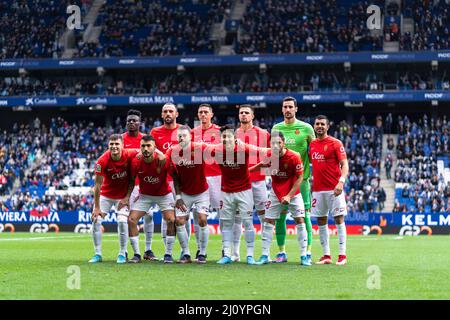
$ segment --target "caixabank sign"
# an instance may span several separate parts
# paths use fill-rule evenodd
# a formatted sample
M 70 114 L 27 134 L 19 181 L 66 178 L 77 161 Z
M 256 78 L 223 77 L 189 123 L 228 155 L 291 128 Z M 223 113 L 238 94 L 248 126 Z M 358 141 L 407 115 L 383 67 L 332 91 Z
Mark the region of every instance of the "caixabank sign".
M 375 235 L 389 234 L 408 235 L 412 236 L 441 234 L 450 235 L 450 213 L 374 213 L 363 212 L 359 213 L 349 213 L 345 218 L 348 234 Z M 57 232 L 63 232 L 90 233 L 92 227 L 91 212 L 81 210 L 77 211 L 47 211 L 39 212 L 35 210 L 30 212 L 26 211 L 18 211 L 0 212 L 0 232 L 10 232 L 21 231 L 38 233 Z M 112 211 L 103 219 L 103 231 L 108 232 L 116 232 L 116 214 Z M 212 212 L 207 219 L 211 235 L 220 233 L 218 216 L 216 212 Z M 155 226 L 155 232 L 160 232 L 161 216 L 160 211 L 154 208 L 153 215 Z M 288 215 L 287 222 L 287 234 L 296 234 L 296 229 L 293 219 Z M 260 223 L 255 213 L 254 222 L 256 232 L 260 233 Z M 331 217 L 328 222 L 331 234 L 335 233 L 334 221 Z M 317 233 L 316 219 L 312 218 L 313 232 Z M 143 219 L 139 222 L 142 226 Z

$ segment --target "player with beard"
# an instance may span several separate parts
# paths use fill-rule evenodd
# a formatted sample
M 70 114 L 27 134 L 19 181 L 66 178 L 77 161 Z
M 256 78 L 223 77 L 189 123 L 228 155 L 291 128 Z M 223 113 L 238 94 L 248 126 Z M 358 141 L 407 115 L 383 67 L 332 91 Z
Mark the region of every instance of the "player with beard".
M 347 157 L 344 146 L 341 141 L 328 135 L 328 131 L 330 127 L 329 119 L 325 115 L 320 115 L 315 118 L 314 129 L 318 138 L 311 142 L 309 154 L 313 169 L 313 207 L 312 216 L 317 217 L 319 228 L 320 241 L 323 249 L 323 256 L 317 264 L 332 264 L 329 243 L 328 224 L 328 213 L 333 215 L 338 235 L 339 245 L 339 256 L 336 265 L 344 265 L 347 263 L 346 250 L 346 242 L 347 236 L 344 218 L 347 214 L 347 209 L 345 195 L 343 191 L 345 182 L 348 175 L 349 169 Z
M 141 155 L 133 158 L 131 165 L 131 177 L 134 184 L 135 178 L 139 178 L 139 195 L 137 201 L 133 203 L 128 221 L 129 229 L 130 241 L 134 251 L 134 257 L 128 262 L 135 263 L 140 262 L 139 239 L 139 232 L 137 225 L 139 219 L 145 215 L 153 204 L 157 204 L 161 211 L 163 219 L 167 224 L 166 242 L 165 247 L 164 263 L 173 263 L 172 252 L 175 239 L 175 227 L 174 198 L 170 187 L 167 180 L 167 175 L 169 174 L 170 166 L 169 161 L 165 162 L 164 166 L 161 167 L 158 163 L 154 137 L 147 135 L 141 138 Z M 130 197 L 132 188 L 129 188 L 127 195 L 128 199 Z
M 296 119 L 296 112 L 298 111 L 297 102 L 294 97 L 287 97 L 283 99 L 282 108 L 282 112 L 285 120 L 273 126 L 272 131 L 278 131 L 282 132 L 285 138 L 285 142 L 286 148 L 296 152 L 300 155 L 304 167 L 303 178 L 300 188 L 305 209 L 305 220 L 308 237 L 307 257 L 308 265 L 311 261 L 312 227 L 310 218 L 311 206 L 311 197 L 310 184 L 309 180 L 311 175 L 310 164 L 308 156 L 308 150 L 310 142 L 315 138 L 314 130 L 310 124 Z M 287 262 L 287 255 L 285 251 L 286 231 L 286 211 L 284 211 L 276 221 L 276 237 L 279 248 L 279 252 L 276 257 L 275 263 Z
M 156 146 L 157 149 L 164 153 L 166 153 L 172 145 L 178 144 L 177 137 L 177 130 L 180 126 L 180 124 L 177 124 L 176 120 L 179 115 L 176 106 L 172 103 L 167 103 L 163 105 L 162 110 L 161 117 L 164 123 L 160 127 L 155 127 L 151 130 L 150 135 L 154 137 Z M 164 244 L 166 244 L 166 238 L 167 226 L 165 220 L 162 220 L 161 229 Z M 189 239 L 191 228 L 190 221 L 187 221 L 185 225 L 187 233 Z M 168 182 L 171 187 L 173 193 L 175 192 L 172 177 L 168 174 Z M 184 255 L 182 251 L 181 257 Z
M 188 237 L 184 225 L 190 217 L 190 211 L 193 210 L 194 220 L 199 223 L 198 248 L 197 263 L 206 263 L 206 250 L 208 241 L 209 233 L 207 222 L 207 217 L 210 205 L 208 186 L 205 175 L 205 162 L 202 157 L 206 146 L 205 144 L 196 144 L 191 141 L 191 129 L 186 125 L 179 127 L 177 136 L 178 144 L 172 147 L 165 156 L 171 164 L 171 176 L 172 174 L 176 193 L 176 227 L 177 233 L 184 256 L 180 258 L 180 263 L 190 263 L 191 259 L 189 249 Z
M 140 150 L 140 142 L 142 137 L 144 136 L 139 130 L 141 123 L 141 112 L 138 110 L 130 109 L 127 114 L 126 126 L 127 130 L 122 136 L 125 149 L 135 149 Z M 158 260 L 154 254 L 152 250 L 152 240 L 154 231 L 154 227 L 153 216 L 152 212 L 148 212 L 144 217 L 145 250 L 144 257 L 145 260 Z M 130 206 L 132 206 L 136 200 L 138 196 L 139 192 L 139 181 L 140 180 L 136 179 L 135 186 L 131 195 L 130 200 Z
M 271 170 L 272 184 L 272 188 L 269 199 L 267 213 L 263 224 L 262 233 L 262 255 L 256 264 L 266 264 L 270 262 L 270 247 L 272 241 L 275 221 L 280 215 L 286 205 L 296 224 L 297 234 L 297 239 L 300 249 L 300 264 L 306 266 L 311 266 L 311 262 L 307 258 L 307 233 L 304 219 L 305 213 L 303 201 L 299 188 L 303 178 L 303 165 L 300 156 L 294 152 L 285 148 L 285 137 L 281 132 L 273 131 L 271 139 L 271 154 L 267 160 L 266 159 L 249 169 L 251 172 L 263 166 L 274 166 L 274 159 L 277 167 Z

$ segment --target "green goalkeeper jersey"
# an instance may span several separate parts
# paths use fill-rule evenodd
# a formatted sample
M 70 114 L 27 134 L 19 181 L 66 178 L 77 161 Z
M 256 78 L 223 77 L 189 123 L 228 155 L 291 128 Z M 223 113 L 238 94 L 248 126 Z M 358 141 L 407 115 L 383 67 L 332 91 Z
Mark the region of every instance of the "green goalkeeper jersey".
M 272 131 L 278 131 L 282 132 L 285 137 L 285 144 L 287 148 L 300 154 L 304 167 L 304 171 L 303 178 L 308 180 L 311 174 L 310 166 L 310 162 L 308 156 L 308 147 L 310 142 L 315 138 L 315 134 L 312 126 L 305 122 L 296 119 L 295 123 L 287 124 L 283 121 L 273 126 Z

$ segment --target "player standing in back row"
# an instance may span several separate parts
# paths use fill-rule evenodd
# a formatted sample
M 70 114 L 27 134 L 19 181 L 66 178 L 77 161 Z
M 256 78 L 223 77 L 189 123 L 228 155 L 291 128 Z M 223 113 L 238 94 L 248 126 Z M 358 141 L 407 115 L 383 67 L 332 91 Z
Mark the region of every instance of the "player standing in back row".
M 347 209 L 343 187 L 347 177 L 349 169 L 345 149 L 341 141 L 333 137 L 328 136 L 327 132 L 330 126 L 329 120 L 325 115 L 320 115 L 315 118 L 314 129 L 318 138 L 311 142 L 309 155 L 312 163 L 313 171 L 313 191 L 312 216 L 318 218 L 320 240 L 324 254 L 318 264 L 332 264 L 329 243 L 329 238 L 327 221 L 329 211 L 333 215 L 338 234 L 339 244 L 339 256 L 336 265 L 343 265 L 347 263 L 346 254 L 346 229 L 344 217 L 347 213 Z
M 199 105 L 198 110 L 198 119 L 200 120 L 201 124 L 192 130 L 192 141 L 197 143 L 214 144 L 220 144 L 220 127 L 211 122 L 214 115 L 212 105 L 205 103 Z M 208 186 L 208 191 L 210 202 L 210 207 L 211 211 L 219 211 L 221 196 L 221 171 L 219 166 L 213 158 L 209 159 L 205 159 L 205 174 Z M 201 228 L 198 221 L 198 215 L 194 215 L 194 229 L 198 248 L 200 248 Z M 197 259 L 200 253 L 198 249 L 195 258 Z
M 239 105 L 239 119 L 240 125 L 236 132 L 237 139 L 247 144 L 258 147 L 265 148 L 270 148 L 270 134 L 265 130 L 256 126 L 253 124 L 254 114 L 254 108 L 248 104 Z M 261 224 L 261 233 L 262 231 L 266 204 L 268 200 L 268 194 L 265 180 L 266 178 L 260 171 L 250 172 L 254 205 Z M 237 213 L 233 227 L 233 248 L 232 261 L 240 261 L 239 251 L 240 253 L 240 240 L 242 232 L 242 221 L 241 216 Z M 255 237 L 255 231 L 252 223 L 249 223 L 247 219 L 244 228 L 245 232 L 244 237 L 250 239 Z M 250 152 L 249 162 L 249 166 L 253 166 L 260 162 L 259 152 L 255 150 Z
M 135 149 L 140 151 L 140 142 L 142 137 L 144 136 L 139 130 L 141 123 L 141 112 L 138 110 L 130 109 L 127 114 L 126 125 L 127 131 L 122 134 L 124 147 L 126 149 Z M 152 250 L 152 241 L 154 230 L 153 214 L 151 210 L 144 216 L 145 251 L 144 256 L 144 260 L 157 260 L 157 259 Z M 139 183 L 138 179 L 136 179 L 134 188 L 130 198 L 130 207 L 132 207 L 134 203 L 137 199 L 139 194 Z
M 172 103 L 167 103 L 163 105 L 161 116 L 164 123 L 160 127 L 155 127 L 151 130 L 150 135 L 154 137 L 156 146 L 158 150 L 165 154 L 170 149 L 172 145 L 178 144 L 177 137 L 177 130 L 180 126 L 176 120 L 179 115 L 176 106 Z M 162 220 L 161 225 L 161 232 L 163 239 L 165 245 L 166 243 L 167 224 L 165 220 Z M 175 198 L 175 194 L 172 176 L 168 175 L 168 182 L 173 192 Z M 188 235 L 188 239 L 190 237 L 191 225 L 189 219 L 185 224 Z M 183 256 L 183 253 L 180 254 Z
M 307 256 L 308 264 L 311 260 L 312 228 L 310 217 L 311 207 L 311 195 L 309 179 L 311 175 L 310 168 L 310 162 L 308 156 L 308 148 L 311 142 L 315 137 L 314 131 L 311 125 L 305 122 L 296 119 L 296 112 L 298 111 L 297 102 L 294 97 L 287 97 L 283 99 L 282 109 L 284 121 L 275 125 L 271 131 L 278 131 L 282 132 L 285 138 L 285 142 L 286 148 L 299 153 L 304 167 L 303 180 L 300 186 L 300 190 L 304 204 L 305 210 L 305 220 L 308 237 Z M 277 242 L 280 251 L 276 257 L 275 263 L 287 262 L 287 256 L 285 251 L 286 231 L 286 214 L 281 214 L 280 219 L 276 220 L 276 234 Z

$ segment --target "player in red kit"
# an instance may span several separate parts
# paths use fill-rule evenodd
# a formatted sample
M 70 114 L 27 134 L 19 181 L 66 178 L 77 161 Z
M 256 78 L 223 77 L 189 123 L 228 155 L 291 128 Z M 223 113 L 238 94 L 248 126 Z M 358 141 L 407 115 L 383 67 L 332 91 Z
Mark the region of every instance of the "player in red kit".
M 175 220 L 174 207 L 174 200 L 172 192 L 167 180 L 167 177 L 170 166 L 168 161 L 161 167 L 158 162 L 155 150 L 155 141 L 152 136 L 148 135 L 141 138 L 141 150 L 142 156 L 136 157 L 132 160 L 131 167 L 131 178 L 134 180 L 139 177 L 139 195 L 137 201 L 133 203 L 128 221 L 129 227 L 130 241 L 134 251 L 134 255 L 130 262 L 136 263 L 141 261 L 139 246 L 139 232 L 137 225 L 139 219 L 145 215 L 154 203 L 160 208 L 162 215 L 167 224 L 167 230 L 164 263 L 173 263 L 172 252 L 175 239 L 175 231 L 174 224 Z M 131 188 L 127 195 L 128 199 L 131 195 Z
M 172 147 L 165 156 L 171 164 L 171 173 L 173 177 L 174 185 L 176 192 L 176 228 L 181 247 L 184 254 L 180 259 L 179 263 L 190 263 L 191 259 L 189 249 L 188 237 L 184 225 L 190 217 L 190 211 L 193 210 L 194 219 L 199 223 L 198 246 L 198 254 L 196 258 L 196 263 L 206 263 L 206 249 L 209 236 L 209 232 L 207 222 L 207 216 L 209 212 L 210 202 L 208 188 L 208 184 L 205 175 L 205 163 L 202 158 L 206 145 L 194 144 L 191 140 L 191 129 L 187 125 L 179 127 L 177 136 L 178 144 Z
M 239 105 L 239 118 L 240 126 L 236 131 L 236 135 L 237 139 L 251 145 L 258 147 L 266 148 L 270 147 L 270 134 L 265 130 L 253 125 L 253 120 L 255 116 L 253 107 L 248 104 Z M 264 217 L 266 203 L 268 199 L 267 189 L 265 181 L 266 177 L 258 171 L 250 173 L 254 205 L 258 215 L 262 228 Z M 240 242 L 242 231 L 242 220 L 240 219 L 240 215 L 236 215 L 233 227 L 233 248 L 232 261 L 239 261 Z M 254 150 L 250 152 L 249 163 L 250 166 L 256 165 L 259 161 L 259 151 Z M 245 232 L 244 237 L 253 238 L 255 231 L 252 224 L 247 223 L 244 227 Z
M 162 108 L 162 112 L 161 117 L 164 123 L 161 126 L 153 128 L 150 133 L 154 137 L 156 146 L 157 149 L 166 154 L 171 146 L 177 144 L 177 130 L 180 126 L 180 124 L 177 124 L 176 120 L 178 116 L 178 112 L 176 106 L 172 103 L 166 103 Z M 167 225 L 163 219 L 161 226 L 161 231 L 164 243 L 166 243 L 166 237 Z M 168 181 L 174 194 L 174 188 L 172 176 L 168 175 Z M 186 228 L 189 238 L 190 234 L 190 221 L 187 221 Z M 181 257 L 184 255 L 181 253 Z
M 140 142 L 142 137 L 144 136 L 139 130 L 141 123 L 141 112 L 138 110 L 130 109 L 127 114 L 127 118 L 126 123 L 127 132 L 123 133 L 122 137 L 123 137 L 124 148 L 129 149 L 135 149 L 140 150 Z M 148 212 L 144 217 L 145 250 L 144 255 L 144 260 L 158 260 L 154 254 L 151 248 L 154 229 L 153 215 L 152 212 Z M 132 194 L 130 198 L 130 208 L 137 199 L 139 192 L 139 182 L 137 178 Z
M 271 150 L 269 159 L 254 166 L 249 170 L 252 172 L 263 166 L 271 166 L 270 171 L 272 179 L 272 190 L 269 197 L 268 206 L 263 225 L 262 233 L 262 255 L 256 264 L 266 264 L 270 262 L 270 248 L 273 237 L 275 222 L 279 218 L 283 211 L 286 205 L 296 224 L 297 232 L 297 238 L 300 248 L 300 261 L 301 265 L 310 266 L 311 264 L 307 256 L 307 234 L 305 222 L 305 208 L 300 189 L 303 178 L 303 164 L 299 155 L 285 147 L 285 138 L 282 132 L 277 131 L 273 131 L 271 141 Z
M 327 221 L 329 211 L 333 215 L 338 234 L 339 244 L 339 256 L 336 265 L 343 265 L 347 263 L 346 252 L 346 230 L 344 218 L 347 213 L 347 209 L 343 187 L 347 177 L 349 169 L 345 149 L 341 141 L 327 134 L 330 125 L 329 120 L 325 115 L 320 115 L 315 118 L 314 127 L 317 138 L 311 142 L 310 146 L 309 155 L 312 165 L 313 175 L 313 187 L 312 216 L 317 217 L 318 221 L 320 240 L 324 253 L 318 264 L 331 264 L 332 262 L 329 245 L 329 238 Z
M 137 150 L 127 150 L 123 149 L 122 135 L 114 134 L 109 137 L 108 149 L 97 161 L 95 165 L 94 205 L 92 214 L 93 228 L 93 236 L 95 255 L 91 258 L 90 263 L 102 262 L 102 235 L 101 224 L 105 216 L 114 208 L 117 215 L 118 228 L 120 247 L 120 251 L 117 259 L 117 263 L 126 263 L 126 251 L 128 239 L 128 228 L 127 221 L 129 213 L 127 194 L 129 188 L 131 159 L 137 154 Z
M 192 129 L 192 140 L 197 143 L 200 142 L 207 144 L 220 144 L 220 127 L 212 123 L 212 119 L 214 115 L 212 105 L 204 103 L 199 105 L 198 112 L 198 117 L 201 123 L 202 124 Z M 205 174 L 208 185 L 208 190 L 210 202 L 211 210 L 217 212 L 220 206 L 221 188 L 221 172 L 219 166 L 213 159 L 208 159 L 210 160 L 205 162 Z M 200 248 L 200 227 L 196 217 L 194 214 L 194 229 L 198 248 Z M 196 254 L 197 259 L 200 252 L 199 253 L 199 249 Z
M 211 156 L 215 158 L 221 170 L 222 175 L 221 188 L 222 193 L 221 198 L 221 205 L 219 211 L 219 217 L 222 221 L 221 231 L 222 237 L 223 257 L 216 263 L 223 264 L 227 264 L 232 263 L 231 254 L 232 231 L 235 218 L 236 212 L 240 214 L 242 221 L 249 220 L 252 224 L 253 212 L 253 199 L 250 176 L 248 169 L 249 157 L 250 149 L 248 145 L 238 145 L 236 139 L 234 130 L 231 126 L 227 125 L 220 128 L 222 144 L 214 146 L 208 146 L 204 153 L 204 158 L 207 159 Z M 247 264 L 254 264 L 254 235 L 252 239 L 246 237 L 247 251 Z

